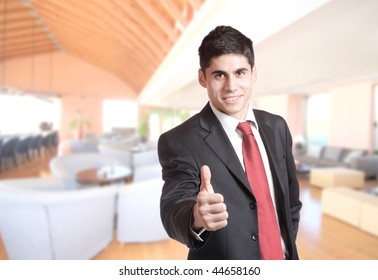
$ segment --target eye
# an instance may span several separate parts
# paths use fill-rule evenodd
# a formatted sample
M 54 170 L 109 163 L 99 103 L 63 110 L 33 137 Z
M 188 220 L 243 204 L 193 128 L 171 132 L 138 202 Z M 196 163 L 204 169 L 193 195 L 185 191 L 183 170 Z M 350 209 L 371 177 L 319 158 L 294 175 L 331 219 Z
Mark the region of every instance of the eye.
M 217 73 L 214 75 L 215 79 L 221 79 L 225 77 L 224 73 L 220 73 L 222 72 L 218 73 Z
M 241 77 L 245 75 L 246 74 L 246 70 L 242 69 L 244 70 L 239 70 L 236 72 L 236 76 Z

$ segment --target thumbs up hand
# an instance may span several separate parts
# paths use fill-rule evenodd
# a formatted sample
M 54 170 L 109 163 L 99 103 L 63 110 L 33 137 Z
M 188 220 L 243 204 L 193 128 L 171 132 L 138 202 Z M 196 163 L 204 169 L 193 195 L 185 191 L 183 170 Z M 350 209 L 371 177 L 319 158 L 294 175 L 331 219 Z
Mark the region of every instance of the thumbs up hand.
M 228 214 L 226 206 L 224 202 L 223 196 L 219 193 L 215 193 L 213 188 L 211 184 L 211 172 L 208 166 L 204 165 L 201 169 L 201 184 L 199 193 L 197 195 L 197 202 L 194 207 L 193 214 L 193 220 L 192 229 L 197 230 L 203 228 L 209 231 L 215 231 L 221 229 L 227 225 Z
M 203 165 L 201 169 L 201 181 L 200 192 L 204 193 L 213 194 L 215 193 L 211 184 L 211 173 L 210 169 L 207 165 Z

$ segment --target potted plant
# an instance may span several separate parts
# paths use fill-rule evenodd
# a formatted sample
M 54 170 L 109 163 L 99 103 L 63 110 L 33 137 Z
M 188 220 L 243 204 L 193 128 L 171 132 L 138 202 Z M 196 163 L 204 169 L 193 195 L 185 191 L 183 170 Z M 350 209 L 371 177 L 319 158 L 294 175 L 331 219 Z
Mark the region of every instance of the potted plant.
M 78 109 L 76 117 L 71 120 L 70 119 L 69 125 L 71 132 L 72 130 L 74 134 L 74 138 L 78 140 L 82 140 L 83 138 L 84 130 L 87 130 L 91 128 L 91 124 L 89 119 L 83 115 L 83 113 L 79 110 Z
M 142 143 L 143 142 L 147 142 L 146 141 L 148 137 L 148 129 L 149 121 L 148 123 L 149 117 L 148 115 L 144 115 L 139 118 L 138 129 L 138 133 L 141 138 Z

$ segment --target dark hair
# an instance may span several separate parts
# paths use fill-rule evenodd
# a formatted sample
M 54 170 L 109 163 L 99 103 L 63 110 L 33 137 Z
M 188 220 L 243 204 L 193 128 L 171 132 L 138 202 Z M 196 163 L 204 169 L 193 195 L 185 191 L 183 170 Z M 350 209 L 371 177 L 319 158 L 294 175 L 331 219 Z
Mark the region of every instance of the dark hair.
M 200 67 L 205 74 L 205 69 L 209 67 L 212 58 L 220 56 L 226 54 L 239 54 L 244 55 L 247 59 L 252 68 L 254 65 L 254 59 L 253 42 L 247 37 L 239 31 L 229 26 L 218 26 L 207 35 L 203 40 L 198 50 L 199 55 L 200 59 Z

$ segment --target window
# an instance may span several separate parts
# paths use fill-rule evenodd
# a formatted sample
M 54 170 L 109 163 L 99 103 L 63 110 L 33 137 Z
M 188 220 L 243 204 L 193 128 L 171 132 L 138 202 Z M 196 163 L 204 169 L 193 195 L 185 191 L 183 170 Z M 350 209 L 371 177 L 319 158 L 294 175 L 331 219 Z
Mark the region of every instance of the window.
M 328 143 L 328 136 L 330 119 L 331 103 L 331 98 L 329 93 L 322 93 L 324 94 L 319 94 L 308 97 L 307 101 L 306 122 L 306 128 L 307 144 L 315 144 L 324 145 Z
M 52 130 L 59 130 L 61 109 L 60 106 L 60 102 L 58 98 L 50 97 L 39 97 L 31 95 L 0 95 L 0 133 L 4 134 L 31 133 L 40 132 L 40 123 L 44 122 L 52 125 Z
M 375 134 L 374 132 L 375 137 L 375 141 L 374 150 L 377 155 L 378 153 L 378 85 L 375 85 L 374 90 L 375 90 L 374 97 L 374 110 L 375 114 L 374 118 L 374 124 Z
M 199 111 L 181 109 L 180 110 L 156 108 L 151 110 L 148 121 L 149 123 L 149 139 L 154 141 L 158 139 L 161 133 L 165 132 L 174 127 L 180 124 Z
M 111 132 L 113 128 L 137 128 L 138 122 L 138 105 L 136 102 L 120 100 L 105 100 L 103 104 L 103 128 L 104 132 Z

